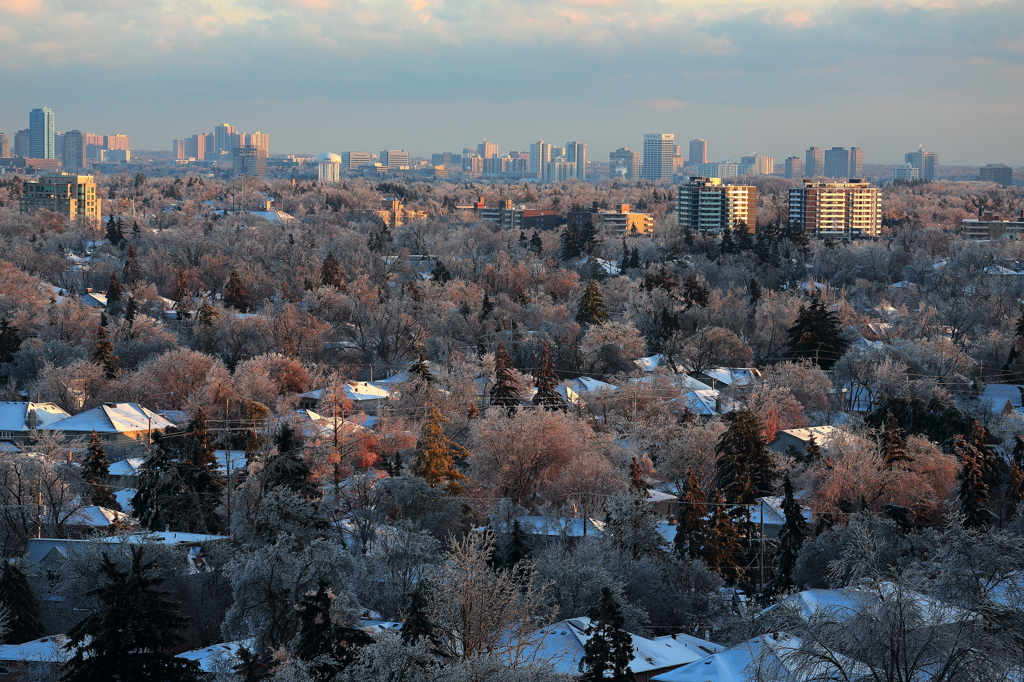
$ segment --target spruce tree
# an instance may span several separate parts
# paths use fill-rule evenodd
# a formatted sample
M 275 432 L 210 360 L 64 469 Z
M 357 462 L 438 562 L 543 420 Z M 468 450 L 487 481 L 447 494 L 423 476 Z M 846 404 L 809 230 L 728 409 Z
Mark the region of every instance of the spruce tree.
M 285 487 L 295 494 L 309 500 L 317 496 L 318 490 L 312 478 L 312 468 L 302 453 L 302 449 L 296 440 L 294 429 L 285 422 L 278 431 L 275 441 L 278 453 L 267 462 L 261 474 L 263 487 L 267 489 L 277 486 Z
M 532 235 L 529 242 L 529 246 L 530 250 L 539 255 L 543 249 L 543 243 L 539 234 L 535 229 Z
M 325 286 L 329 286 L 339 288 L 343 288 L 344 284 L 344 275 L 338 261 L 332 253 L 329 251 L 321 266 L 321 283 Z
M 22 344 L 22 339 L 18 327 L 11 324 L 6 317 L 0 317 L 0 364 L 10 364 L 15 362 L 16 354 L 20 351 Z
M 115 304 L 122 300 L 123 292 L 121 283 L 115 272 L 111 272 L 110 281 L 109 280 L 106 296 L 108 305 Z
M 316 591 L 302 596 L 296 608 L 300 625 L 293 646 L 296 657 L 310 664 L 309 672 L 314 680 L 325 682 L 332 679 L 349 665 L 356 656 L 358 648 L 373 643 L 373 639 L 361 629 L 345 627 L 334 623 L 331 616 L 333 597 L 326 583 L 321 581 Z
M 190 297 L 191 291 L 186 273 L 183 268 L 179 268 L 176 273 L 175 288 L 175 300 L 181 305 L 186 299 Z
M 979 463 L 986 484 L 991 491 L 996 488 L 1002 483 L 1003 475 L 1003 470 L 1001 458 L 993 449 L 987 429 L 977 420 L 973 420 L 970 432 L 968 436 L 968 442 L 973 446 L 977 453 Z
M 125 263 L 123 269 L 121 278 L 124 284 L 130 286 L 136 284 L 144 279 L 144 272 L 138 260 L 138 257 L 134 245 L 129 245 Z
M 495 352 L 495 383 L 490 392 L 490 404 L 505 407 L 510 415 L 514 414 L 520 401 L 519 388 L 515 378 L 512 361 L 506 350 L 503 342 L 499 342 L 498 346 Z
M 981 528 L 989 525 L 992 521 L 994 516 L 990 508 L 990 490 L 985 478 L 984 467 L 981 460 L 981 455 L 973 445 L 958 437 L 954 445 L 954 449 L 961 461 L 961 470 L 959 476 L 961 484 L 958 493 L 958 498 L 960 502 L 960 512 L 963 516 L 965 526 L 969 528 Z
M 428 363 L 424 354 L 420 353 L 418 359 L 410 366 L 409 371 L 410 378 L 426 385 L 433 385 L 437 380 L 431 371 Z M 418 390 L 418 385 L 415 390 Z
M 180 501 L 184 496 L 184 491 L 177 465 L 173 460 L 168 450 L 167 437 L 156 433 L 148 455 L 143 462 L 136 480 L 136 492 L 131 501 L 132 515 L 139 520 L 140 525 L 151 531 L 163 531 L 172 527 L 178 531 Z
M 881 453 L 883 457 L 883 469 L 890 469 L 898 463 L 908 463 L 914 461 L 907 452 L 907 446 L 894 415 L 889 412 L 885 431 L 881 434 L 880 443 Z
M 201 326 L 208 328 L 212 327 L 214 323 L 220 316 L 216 309 L 205 299 L 204 299 L 197 313 L 197 320 Z
M 107 222 L 105 238 L 114 246 L 120 248 L 125 241 L 125 239 L 121 225 L 116 221 L 114 216 L 110 215 Z
M 107 379 L 111 380 L 115 379 L 119 369 L 117 362 L 118 358 L 114 354 L 114 347 L 103 327 L 99 326 L 97 330 L 97 339 L 92 358 L 92 362 L 102 368 Z
M 1009 473 L 1006 497 L 1007 497 L 1006 512 L 1007 519 L 1013 519 L 1016 515 L 1022 502 L 1024 502 L 1024 470 L 1015 461 L 1011 466 Z
M 555 372 L 550 346 L 545 341 L 542 348 L 539 368 L 535 380 L 536 393 L 532 399 L 533 404 L 546 410 L 567 410 L 567 405 L 557 391 L 558 378 Z
M 117 511 L 122 511 L 121 507 L 116 498 L 110 490 L 104 483 L 109 477 L 109 468 L 110 464 L 97 432 L 93 431 L 91 436 L 87 458 L 83 466 L 83 478 L 91 487 L 91 498 L 92 504 Z
M 721 436 L 716 446 L 718 483 L 730 504 L 743 505 L 753 504 L 756 498 L 772 494 L 777 473 L 774 455 L 768 448 L 761 431 L 761 427 L 755 415 L 750 410 L 738 410 L 726 414 L 724 420 L 729 429 Z
M 781 594 L 795 587 L 793 576 L 800 550 L 811 532 L 800 505 L 795 499 L 792 483 L 787 472 L 783 480 L 783 492 L 784 496 L 782 507 L 785 519 L 779 534 L 779 545 L 776 557 L 775 576 L 768 590 L 774 594 Z
M 842 330 L 836 313 L 829 311 L 819 297 L 813 296 L 809 306 L 801 306 L 797 319 L 793 327 L 788 330 L 788 350 L 791 357 L 799 359 L 804 358 L 811 360 L 824 370 L 830 370 L 845 352 L 849 344 L 842 336 Z
M 5 643 L 10 644 L 18 644 L 39 638 L 42 634 L 42 627 L 40 623 L 40 608 L 28 579 L 19 566 L 8 559 L 3 559 L 3 568 L 0 572 L 0 606 L 8 611 L 7 626 L 10 630 Z
M 180 528 L 196 532 L 215 533 L 223 526 L 217 513 L 225 483 L 224 477 L 219 473 L 213 437 L 204 411 L 200 407 L 190 421 L 179 451 L 178 463 L 183 483 L 192 501 L 194 520 L 188 524 L 192 528 Z
M 595 682 L 609 680 L 616 682 L 635 682 L 635 677 L 630 667 L 633 657 L 633 649 L 632 636 L 624 630 L 625 620 L 620 607 L 609 587 L 602 587 L 600 602 L 589 611 L 590 625 L 586 633 L 590 637 L 584 644 L 584 655 L 580 661 L 581 682 Z
M 631 459 L 629 475 L 629 490 L 639 495 L 643 498 L 647 498 L 650 487 L 645 478 L 643 468 L 637 458 L 634 455 Z
M 580 324 L 586 326 L 603 323 L 610 319 L 602 293 L 596 280 L 590 278 L 578 306 L 576 321 Z
M 816 439 L 812 433 L 803 452 L 798 459 L 801 463 L 811 465 L 815 464 L 821 461 L 823 457 L 823 452 L 820 445 L 817 443 Z
M 177 657 L 167 652 L 184 641 L 178 632 L 188 622 L 178 612 L 177 607 L 163 587 L 164 579 L 153 576 L 155 562 L 144 560 L 144 547 L 134 545 L 130 547 L 131 561 L 128 569 L 122 569 L 104 552 L 99 571 L 103 584 L 84 593 L 84 597 L 97 600 L 99 606 L 75 624 L 68 632 L 68 648 L 75 653 L 64 666 L 61 682 L 97 682 L 101 680 L 143 682 L 199 682 L 201 673 L 198 663 Z
M 223 299 L 225 305 L 242 313 L 246 313 L 250 311 L 251 307 L 250 295 L 246 287 L 235 270 L 231 271 L 228 282 L 225 288 Z
M 741 566 L 743 551 L 740 534 L 733 520 L 728 512 L 728 506 L 722 492 L 718 490 L 715 497 L 710 523 L 708 544 L 703 558 L 708 567 L 720 575 L 725 581 L 730 583 L 738 581 L 743 573 Z
M 435 652 L 440 650 L 439 641 L 435 632 L 435 627 L 429 618 L 429 587 L 427 583 L 420 581 L 409 595 L 400 632 L 401 641 L 408 646 L 422 640 L 429 642 Z
M 733 232 L 730 226 L 726 226 L 722 231 L 722 237 L 719 246 L 719 257 L 733 253 L 736 251 L 736 246 L 733 237 Z
M 450 495 L 458 495 L 463 491 L 463 485 L 470 479 L 455 466 L 455 458 L 469 456 L 469 452 L 460 445 L 451 441 L 444 433 L 442 425 L 449 422 L 433 404 L 428 403 L 426 419 L 422 426 L 411 468 L 411 473 L 425 480 L 430 486 L 444 488 Z
M 478 321 L 482 323 L 484 321 L 492 314 L 495 309 L 495 305 L 486 292 L 485 291 L 481 305 L 481 309 L 478 315 Z
M 710 531 L 706 496 L 694 471 L 690 469 L 679 500 L 674 545 L 676 553 L 681 557 L 692 559 L 702 559 L 709 542 Z

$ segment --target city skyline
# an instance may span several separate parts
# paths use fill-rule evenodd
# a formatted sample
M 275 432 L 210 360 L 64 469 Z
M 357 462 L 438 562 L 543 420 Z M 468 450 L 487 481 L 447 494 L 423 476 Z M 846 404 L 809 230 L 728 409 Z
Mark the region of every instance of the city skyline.
M 1017 87 L 1024 58 L 1024 6 L 1009 1 L 953 0 L 865 0 L 856 4 L 800 0 L 782 5 L 763 0 L 711 4 L 682 1 L 563 0 L 555 3 L 482 2 L 470 7 L 440 0 L 380 1 L 363 6 L 335 0 L 256 4 L 242 0 L 211 0 L 192 12 L 175 13 L 158 5 L 93 7 L 76 22 L 52 21 L 63 14 L 55 0 L 0 0 L 5 16 L 0 70 L 7 95 L 0 104 L 0 127 L 8 136 L 25 127 L 23 112 L 45 104 L 56 112 L 60 130 L 125 130 L 141 149 L 165 150 L 169 140 L 228 119 L 243 129 L 271 131 L 278 151 L 315 154 L 348 149 L 402 148 L 419 157 L 486 138 L 506 149 L 522 149 L 537 139 L 586 141 L 590 158 L 603 158 L 619 147 L 637 149 L 644 133 L 667 130 L 683 142 L 696 137 L 709 140 L 709 161 L 757 152 L 783 159 L 809 147 L 862 146 L 869 162 L 900 164 L 904 154 L 920 146 L 940 152 L 944 164 L 1024 163 L 1024 147 L 1014 133 L 1024 96 Z M 59 90 L 37 75 L 39 67 L 86 67 L 91 77 L 63 82 Z M 95 88 L 94 82 L 121 84 L 116 88 Z M 567 39 L 578 47 L 566 53 Z

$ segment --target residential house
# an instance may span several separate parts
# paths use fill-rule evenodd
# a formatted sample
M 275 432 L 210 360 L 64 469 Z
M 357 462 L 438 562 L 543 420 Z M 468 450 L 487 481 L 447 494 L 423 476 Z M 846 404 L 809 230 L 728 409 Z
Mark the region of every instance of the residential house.
M 368 382 L 346 382 L 343 387 L 344 393 L 347 400 L 351 401 L 354 410 L 364 412 L 368 414 L 376 414 L 382 403 L 390 398 L 389 390 Z M 299 408 L 306 410 L 315 410 L 326 389 L 319 389 L 300 394 Z
M 769 447 L 773 452 L 784 453 L 791 447 L 801 453 L 805 453 L 807 447 L 812 439 L 820 446 L 836 432 L 836 427 L 830 426 L 815 426 L 807 428 L 791 429 L 779 431 L 774 440 L 769 443 Z
M 89 438 L 94 431 L 105 445 L 121 446 L 149 442 L 153 433 L 162 432 L 175 425 L 160 415 L 135 403 L 105 403 L 105 404 L 57 422 L 40 430 L 60 431 L 69 439 L 81 437 Z
M 74 653 L 66 648 L 69 639 L 64 634 L 58 634 L 41 638 L 20 644 L 4 645 L 0 646 L 0 678 L 14 682 L 37 682 L 55 680 L 60 676 L 60 667 L 71 658 Z
M 14 445 L 23 444 L 30 439 L 32 431 L 53 428 L 55 424 L 72 416 L 53 403 L 18 402 L 5 401 L 0 403 L 0 442 L 8 442 Z

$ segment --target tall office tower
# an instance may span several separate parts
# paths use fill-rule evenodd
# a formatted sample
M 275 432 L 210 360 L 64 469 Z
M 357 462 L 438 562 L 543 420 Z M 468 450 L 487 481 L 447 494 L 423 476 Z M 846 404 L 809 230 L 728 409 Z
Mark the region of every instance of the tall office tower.
M 224 123 L 214 127 L 214 147 L 211 149 L 207 149 L 207 152 L 213 152 L 217 153 L 226 152 L 230 152 L 232 148 L 231 143 L 232 141 L 231 136 L 236 133 L 234 126 Z
M 539 177 L 543 177 L 547 164 L 552 160 L 552 145 L 541 140 L 530 145 L 530 174 Z
M 642 178 L 647 180 L 656 181 L 664 179 L 671 179 L 673 172 L 673 162 L 675 147 L 674 134 L 649 133 L 644 135 Z
M 129 136 L 121 134 L 116 134 L 114 135 L 104 136 L 103 140 L 106 149 L 111 150 L 130 150 L 130 140 Z
M 481 158 L 486 159 L 497 158 L 499 152 L 497 144 L 484 140 L 483 142 L 477 145 L 477 153 Z
M 993 182 L 1000 185 L 1009 186 L 1013 184 L 1013 168 L 1003 164 L 988 164 L 979 169 L 979 180 L 985 182 Z
M 849 171 L 848 178 L 860 179 L 863 175 L 863 150 L 858 147 L 851 147 L 849 155 Z
M 11 152 L 10 143 L 7 137 L 4 133 L 0 133 L 0 158 L 11 158 Z
M 812 147 L 807 150 L 805 157 L 805 163 L 804 172 L 806 177 L 819 177 L 823 175 L 824 167 L 823 156 L 823 152 L 820 148 Z
M 824 152 L 824 166 L 822 175 L 826 177 L 835 178 L 848 178 L 851 165 L 851 158 L 850 151 L 842 147 L 834 147 Z
M 689 156 L 687 160 L 687 165 L 695 165 L 699 163 L 707 163 L 707 141 L 699 138 L 695 138 L 689 141 Z
M 248 144 L 256 147 L 265 152 L 266 156 L 270 156 L 269 147 L 270 149 L 270 134 L 267 134 L 257 131 L 246 136 Z
M 64 143 L 62 153 L 62 164 L 65 170 L 72 171 L 78 171 L 84 168 L 86 163 L 86 147 L 85 136 L 80 131 L 75 130 L 64 133 Z
M 587 145 L 578 141 L 566 142 L 566 160 L 576 164 L 575 171 L 577 180 L 586 181 L 586 151 Z
M 233 172 L 237 175 L 245 175 L 255 177 L 262 177 L 266 175 L 267 157 L 264 151 L 253 145 L 244 145 L 232 149 L 232 158 Z
M 408 152 L 404 150 L 383 150 L 380 154 L 380 161 L 382 165 L 389 169 L 393 169 L 408 168 L 410 164 L 410 157 Z
M 785 164 L 785 177 L 789 179 L 794 179 L 803 177 L 803 160 L 796 156 L 791 156 L 786 159 Z
M 821 236 L 831 236 L 850 239 L 856 236 L 865 237 L 876 237 L 880 234 L 882 214 L 879 189 L 862 180 L 855 182 L 817 182 L 807 179 L 802 188 L 791 188 L 789 194 L 789 220 L 794 224 L 801 224 L 808 235 Z
M 366 165 L 370 165 L 372 161 L 372 155 L 370 152 L 350 151 L 342 153 L 342 168 L 348 170 L 353 170 Z
M 53 111 L 44 107 L 33 109 L 30 113 L 30 158 L 43 159 L 56 159 L 54 116 Z
M 207 151 L 213 151 L 207 148 L 208 134 L 195 134 L 192 138 L 186 141 L 186 157 L 193 158 L 198 161 L 205 160 Z
M 620 148 L 610 153 L 609 174 L 611 178 L 619 178 L 629 180 L 636 180 L 640 178 L 641 172 L 641 155 L 637 152 L 624 148 Z
M 677 193 L 677 223 L 679 227 L 705 233 L 722 231 L 727 227 L 731 229 L 745 229 L 749 232 L 756 232 L 756 186 L 723 185 L 720 178 L 692 177 L 689 182 L 679 186 Z
M 172 158 L 176 160 L 182 160 L 186 158 L 186 148 L 187 140 L 179 139 L 172 140 L 171 148 Z
M 93 176 L 62 173 L 51 173 L 40 176 L 38 179 L 26 181 L 20 201 L 20 210 L 24 213 L 32 213 L 43 210 L 59 213 L 71 220 L 82 219 L 98 223 L 101 218 L 101 201 L 97 195 L 97 187 Z
M 928 180 L 935 180 L 937 177 L 937 170 L 939 163 L 937 152 L 925 152 L 922 146 L 918 151 L 905 153 L 905 163 L 910 165 L 914 168 L 918 169 L 918 175 L 919 179 Z

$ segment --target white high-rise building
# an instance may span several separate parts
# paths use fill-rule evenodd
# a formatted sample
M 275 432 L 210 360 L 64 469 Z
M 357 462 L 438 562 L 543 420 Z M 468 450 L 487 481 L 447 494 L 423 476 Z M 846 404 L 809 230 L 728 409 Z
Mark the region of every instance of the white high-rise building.
M 552 160 L 552 145 L 541 140 L 530 145 L 530 169 L 531 175 L 542 178 L 549 162 Z
M 31 110 L 30 115 L 30 150 L 31 158 L 38 159 L 56 159 L 56 146 L 54 122 L 54 112 L 48 108 L 44 107 Z
M 574 141 L 566 143 L 566 160 L 575 163 L 576 167 L 575 172 L 575 176 L 579 181 L 586 181 L 586 144 L 578 141 Z
M 643 161 L 641 175 L 643 179 L 654 181 L 672 178 L 674 169 L 675 147 L 674 134 L 654 133 L 644 134 Z

